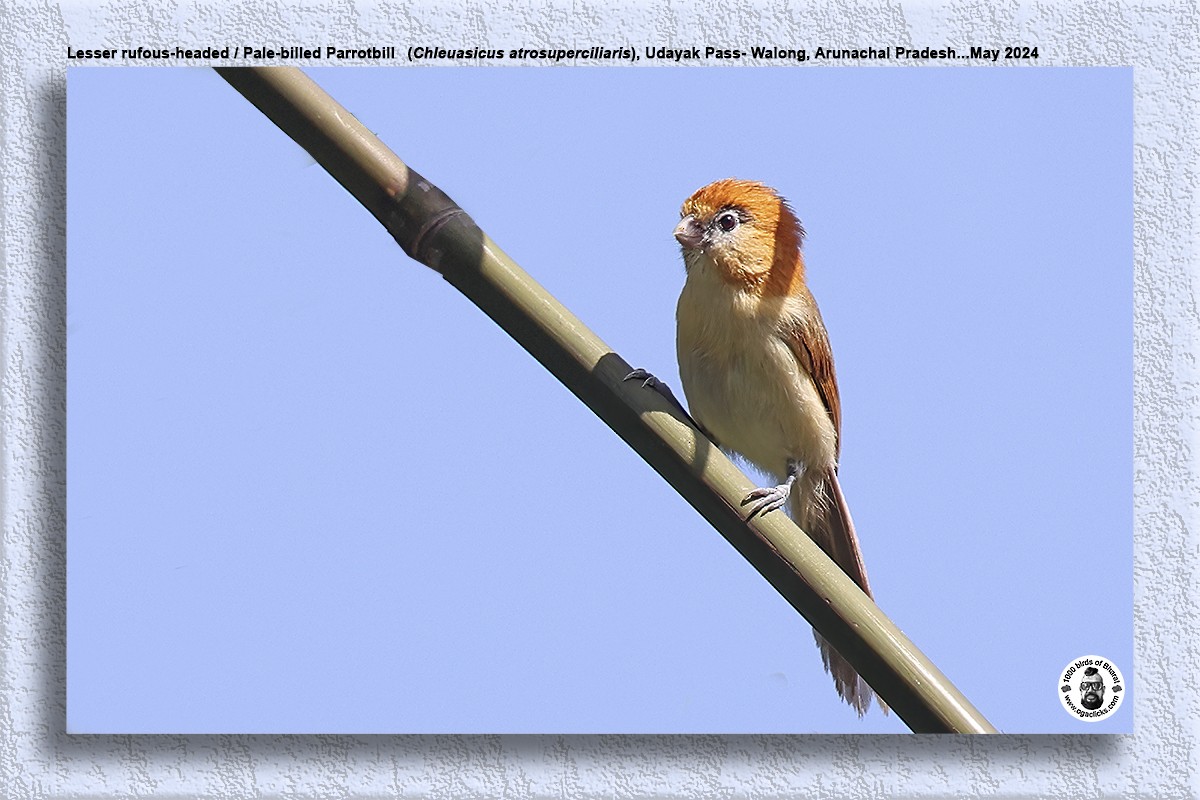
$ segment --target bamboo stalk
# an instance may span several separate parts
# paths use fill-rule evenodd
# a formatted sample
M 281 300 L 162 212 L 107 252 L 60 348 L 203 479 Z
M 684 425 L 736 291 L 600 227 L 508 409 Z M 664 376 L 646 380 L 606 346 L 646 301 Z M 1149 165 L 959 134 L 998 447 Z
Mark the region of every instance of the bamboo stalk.
M 217 68 L 218 73 L 300 145 L 380 221 L 408 255 L 438 272 L 486 313 L 572 391 L 693 505 L 809 622 L 846 657 L 895 712 L 916 732 L 988 733 L 996 730 L 857 586 L 782 512 L 744 521 L 739 502 L 754 485 L 663 396 L 623 379 L 633 369 L 505 254 L 448 196 L 405 164 L 357 120 L 298 69 L 283 67 L 253 68 Z

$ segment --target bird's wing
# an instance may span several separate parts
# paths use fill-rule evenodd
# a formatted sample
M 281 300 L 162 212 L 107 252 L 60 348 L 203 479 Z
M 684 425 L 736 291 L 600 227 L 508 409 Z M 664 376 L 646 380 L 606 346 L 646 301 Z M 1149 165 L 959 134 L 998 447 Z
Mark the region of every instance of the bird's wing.
M 792 315 L 781 331 L 781 335 L 801 365 L 812 379 L 832 420 L 837 436 L 837 451 L 840 455 L 841 433 L 841 408 L 831 348 L 827 332 L 816 306 L 809 296 L 810 313 Z

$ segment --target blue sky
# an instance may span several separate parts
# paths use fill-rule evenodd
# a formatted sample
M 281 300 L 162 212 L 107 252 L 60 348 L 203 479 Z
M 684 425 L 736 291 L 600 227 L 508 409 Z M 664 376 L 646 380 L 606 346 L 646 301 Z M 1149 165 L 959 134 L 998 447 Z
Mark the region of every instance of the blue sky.
M 629 448 L 488 319 L 430 270 L 408 259 L 363 208 L 213 71 L 205 69 L 71 69 L 68 81 L 68 728 L 75 732 L 902 732 L 903 723 L 874 711 L 862 721 L 836 698 L 805 621 Z M 309 74 L 422 174 L 448 192 L 509 254 L 621 355 L 679 387 L 674 354 L 674 305 L 685 275 L 672 232 L 682 200 L 699 186 L 727 175 L 763 180 L 787 195 L 804 223 L 810 279 L 832 338 L 843 402 L 842 477 L 879 604 L 999 729 L 1011 732 L 1130 732 L 1133 704 L 1101 724 L 1074 722 L 1057 701 L 1057 672 L 1078 656 L 1098 654 L 1114 660 L 1137 691 L 1132 654 L 1132 71 L 1115 69 L 768 69 L 310 69 Z

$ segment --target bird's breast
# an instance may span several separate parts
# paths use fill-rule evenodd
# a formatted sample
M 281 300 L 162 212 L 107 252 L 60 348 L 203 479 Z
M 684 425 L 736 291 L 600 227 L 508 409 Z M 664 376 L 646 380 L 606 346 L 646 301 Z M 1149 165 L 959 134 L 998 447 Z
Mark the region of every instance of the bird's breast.
M 691 269 L 677 309 L 677 348 L 682 384 L 692 415 L 722 446 L 741 455 L 772 475 L 783 476 L 788 459 L 799 460 L 809 467 L 832 466 L 836 459 L 836 431 L 818 390 L 782 336 L 789 315 L 803 312 L 789 297 L 763 298 L 722 281 L 708 270 Z

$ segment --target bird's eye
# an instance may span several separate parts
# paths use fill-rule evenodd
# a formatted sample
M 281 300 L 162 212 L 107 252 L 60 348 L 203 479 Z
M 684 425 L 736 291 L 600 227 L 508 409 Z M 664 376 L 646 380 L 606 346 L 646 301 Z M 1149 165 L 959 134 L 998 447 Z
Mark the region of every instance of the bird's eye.
M 731 211 L 724 211 L 716 219 L 716 223 L 722 232 L 730 232 L 739 224 L 739 220 L 736 214 Z

